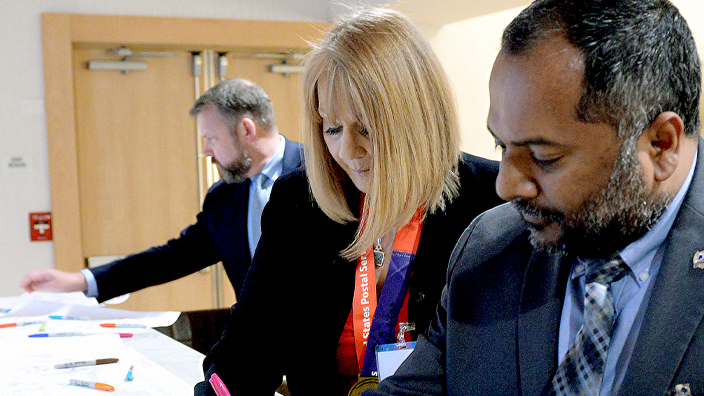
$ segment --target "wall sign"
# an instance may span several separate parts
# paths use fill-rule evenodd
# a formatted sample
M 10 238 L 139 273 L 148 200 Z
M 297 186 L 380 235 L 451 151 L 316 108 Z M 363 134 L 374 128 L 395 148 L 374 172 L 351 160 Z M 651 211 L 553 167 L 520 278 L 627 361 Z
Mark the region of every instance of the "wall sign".
M 29 213 L 30 233 L 30 241 L 52 241 L 52 217 L 51 212 L 42 212 L 38 213 Z

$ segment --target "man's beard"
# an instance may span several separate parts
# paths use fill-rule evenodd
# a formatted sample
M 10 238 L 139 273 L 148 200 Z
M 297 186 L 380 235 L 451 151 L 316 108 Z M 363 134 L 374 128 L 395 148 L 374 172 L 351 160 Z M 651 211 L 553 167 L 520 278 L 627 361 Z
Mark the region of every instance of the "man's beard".
M 228 184 L 237 183 L 241 183 L 247 179 L 247 172 L 251 169 L 252 162 L 246 150 L 242 150 L 240 155 L 230 166 L 226 167 L 214 160 L 213 162 L 217 169 L 221 179 Z
M 605 189 L 588 197 L 577 210 L 571 213 L 565 213 L 540 207 L 530 201 L 519 199 L 511 201 L 522 214 L 544 218 L 556 223 L 562 230 L 562 234 L 558 241 L 548 243 L 537 239 L 535 235 L 538 231 L 535 227 L 529 224 L 531 231 L 531 243 L 538 248 L 570 254 L 585 258 L 604 256 L 623 248 L 643 235 L 651 229 L 667 208 L 672 198 L 666 194 L 657 193 L 649 190 L 644 178 L 641 166 L 636 158 L 635 140 L 623 142 L 619 151 L 609 183 Z

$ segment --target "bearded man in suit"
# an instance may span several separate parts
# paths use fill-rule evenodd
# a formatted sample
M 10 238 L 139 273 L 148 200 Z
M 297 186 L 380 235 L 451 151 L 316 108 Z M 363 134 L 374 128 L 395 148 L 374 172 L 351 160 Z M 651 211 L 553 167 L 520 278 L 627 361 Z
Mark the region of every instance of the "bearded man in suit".
M 36 291 L 69 292 L 81 291 L 101 302 L 117 296 L 184 277 L 221 261 L 238 297 L 261 233 L 260 222 L 262 211 L 274 182 L 277 178 L 302 166 L 302 145 L 286 139 L 279 133 L 272 103 L 265 91 L 255 83 L 242 79 L 226 79 L 213 86 L 197 99 L 189 113 L 195 117 L 199 131 L 204 140 L 203 155 L 210 157 L 217 168 L 222 180 L 216 183 L 209 189 L 195 223 L 185 228 L 178 237 L 144 251 L 105 265 L 72 273 L 51 269 L 29 272 L 19 286 L 28 292 Z

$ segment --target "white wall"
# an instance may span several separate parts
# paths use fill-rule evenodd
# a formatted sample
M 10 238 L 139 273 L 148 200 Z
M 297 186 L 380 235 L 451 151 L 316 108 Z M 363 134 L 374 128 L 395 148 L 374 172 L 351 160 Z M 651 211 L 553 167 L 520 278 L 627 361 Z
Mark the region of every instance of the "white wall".
M 674 5 L 679 9 L 681 13 L 687 21 L 692 31 L 693 36 L 697 44 L 697 48 L 700 56 L 704 64 L 704 3 L 700 0 L 671 0 Z M 703 123 L 704 121 L 704 94 L 700 103 L 700 115 Z M 704 124 L 703 126 L 703 130 L 699 132 L 704 133 Z
M 423 13 L 421 5 L 428 0 L 401 0 L 394 4 L 395 8 L 407 13 L 416 25 L 426 34 L 444 66 L 454 87 L 458 102 L 462 135 L 462 147 L 464 151 L 492 159 L 500 159 L 500 153 L 494 149 L 494 143 L 486 128 L 486 119 L 489 107 L 488 82 L 492 66 L 500 47 L 500 39 L 503 29 L 524 7 L 518 6 L 521 0 L 513 0 L 504 2 L 513 8 L 495 12 L 496 4 L 492 5 L 492 12 L 482 15 L 481 7 L 476 6 L 477 0 L 469 3 L 464 0 L 435 0 L 436 8 L 445 9 L 457 9 L 459 15 L 481 14 L 458 22 L 456 15 L 447 12 L 444 17 L 449 23 L 442 23 L 443 16 L 436 13 Z M 700 56 L 704 53 L 704 3 L 700 0 L 671 0 L 678 8 L 689 24 L 698 45 Z M 529 4 L 532 0 L 524 0 L 524 4 Z
M 26 272 L 37 269 L 53 267 L 52 242 L 29 242 L 29 213 L 51 211 L 48 166 L 46 122 L 44 111 L 43 63 L 40 14 L 45 12 L 121 15 L 303 21 L 329 21 L 335 14 L 329 0 L 270 0 L 262 1 L 239 0 L 3 0 L 0 16 L 0 47 L 3 51 L 0 62 L 0 296 L 19 295 L 18 284 Z M 29 166 L 25 170 L 11 172 L 6 165 L 10 158 L 22 156 Z M 387 1 L 375 0 L 351 0 L 344 3 L 381 4 Z
M 452 82 L 458 102 L 462 135 L 462 149 L 469 153 L 492 159 L 500 160 L 500 151 L 496 150 L 494 141 L 486 128 L 486 120 L 489 108 L 489 98 L 488 83 L 493 62 L 500 49 L 500 39 L 503 28 L 521 11 L 521 7 L 478 17 L 465 21 L 448 24 L 439 29 L 431 42 Z

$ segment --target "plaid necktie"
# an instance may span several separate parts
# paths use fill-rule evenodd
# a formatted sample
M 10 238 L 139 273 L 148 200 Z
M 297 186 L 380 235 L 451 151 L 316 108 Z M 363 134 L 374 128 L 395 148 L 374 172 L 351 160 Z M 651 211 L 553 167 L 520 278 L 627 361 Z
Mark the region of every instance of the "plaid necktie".
M 584 304 L 584 323 L 552 380 L 552 388 L 547 391 L 546 395 L 598 395 L 600 390 L 614 322 L 614 309 L 611 283 L 623 277 L 629 269 L 617 253 L 605 260 L 595 260 L 587 263 L 585 276 L 586 290 Z

